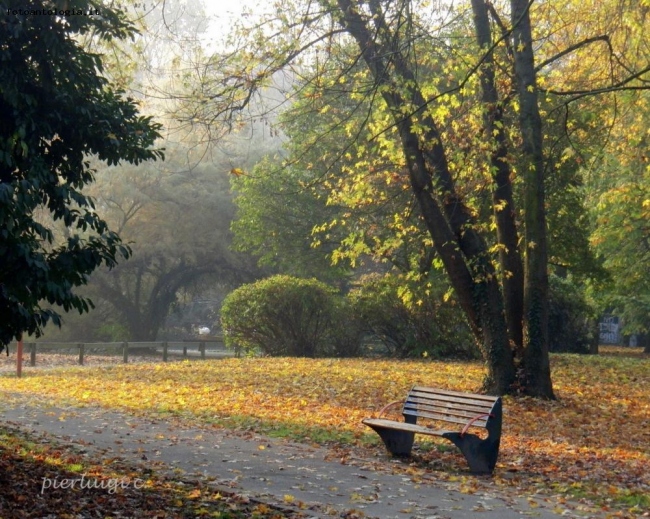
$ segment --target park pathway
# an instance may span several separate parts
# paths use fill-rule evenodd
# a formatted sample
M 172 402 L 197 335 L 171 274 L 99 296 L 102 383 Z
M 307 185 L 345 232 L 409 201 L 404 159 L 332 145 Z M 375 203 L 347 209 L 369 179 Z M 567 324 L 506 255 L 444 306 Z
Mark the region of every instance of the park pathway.
M 212 481 L 216 485 L 244 494 L 274 502 L 300 501 L 315 506 L 311 512 L 313 517 L 341 517 L 351 510 L 362 512 L 364 516 L 385 519 L 453 519 L 462 518 L 507 519 L 530 517 L 543 519 L 561 517 L 600 517 L 568 505 L 563 510 L 541 498 L 507 497 L 496 490 L 462 493 L 451 484 L 428 479 L 413 481 L 408 475 L 377 471 L 367 460 L 330 460 L 332 454 L 326 449 L 256 435 L 211 428 L 194 428 L 175 422 L 143 418 L 98 408 L 68 408 L 22 403 L 13 397 L 0 412 L 3 422 L 31 433 L 50 435 L 60 441 L 77 446 L 90 456 L 115 457 L 163 472 L 168 471 L 184 481 Z M 394 462 L 386 457 L 386 465 Z

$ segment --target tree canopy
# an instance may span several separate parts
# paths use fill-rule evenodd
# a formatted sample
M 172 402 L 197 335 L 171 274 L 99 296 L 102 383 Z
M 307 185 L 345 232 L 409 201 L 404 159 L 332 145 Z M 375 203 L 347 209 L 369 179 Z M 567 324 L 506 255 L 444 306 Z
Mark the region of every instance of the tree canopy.
M 579 161 L 570 162 L 571 149 L 580 143 L 580 103 L 604 96 L 647 88 L 648 54 L 639 33 L 645 12 L 613 1 L 596 9 L 589 2 L 539 3 L 522 0 L 491 3 L 481 0 L 455 5 L 404 0 L 285 2 L 247 27 L 244 19 L 231 38 L 229 51 L 215 55 L 206 63 L 186 110 L 188 121 L 231 126 L 256 96 L 276 83 L 279 70 L 299 79 L 287 95 L 301 98 L 302 113 L 325 122 L 320 133 L 325 139 L 339 130 L 340 144 L 321 156 L 321 166 L 326 168 L 342 157 L 346 160 L 340 182 L 329 186 L 329 199 L 358 205 L 378 194 L 377 186 L 389 177 L 409 188 L 427 242 L 447 275 L 478 343 L 482 348 L 488 369 L 485 388 L 496 393 L 519 391 L 543 397 L 553 397 L 548 356 L 548 281 L 550 248 L 548 238 L 549 187 L 563 183 L 550 181 L 568 167 L 574 171 Z M 329 101 L 344 96 L 351 102 L 345 111 L 333 112 L 337 104 Z M 580 181 L 571 173 L 563 184 L 578 186 Z M 388 166 L 376 173 L 380 159 Z M 571 205 L 570 196 L 561 205 Z
M 118 260 L 129 255 L 129 249 L 98 215 L 92 199 L 81 190 L 95 179 L 90 158 L 112 165 L 125 161 L 134 164 L 163 157 L 162 151 L 152 149 L 161 127 L 150 118 L 138 114 L 138 103 L 110 85 L 103 75 L 102 57 L 84 49 L 79 42 L 80 35 L 102 40 L 123 39 L 133 35 L 134 29 L 121 12 L 94 1 L 72 0 L 66 4 L 70 12 L 98 10 L 96 15 L 19 13 L 22 3 L 0 1 L 3 14 L 0 26 L 0 254 L 0 344 L 5 344 L 24 333 L 39 335 L 48 321 L 60 324 L 60 317 L 56 309 L 87 311 L 92 303 L 74 291 L 75 287 L 85 284 L 89 275 L 100 265 L 115 266 Z M 30 3 L 30 9 L 53 10 L 57 5 L 45 0 Z M 59 223 L 64 227 L 62 240 L 56 240 L 54 231 Z

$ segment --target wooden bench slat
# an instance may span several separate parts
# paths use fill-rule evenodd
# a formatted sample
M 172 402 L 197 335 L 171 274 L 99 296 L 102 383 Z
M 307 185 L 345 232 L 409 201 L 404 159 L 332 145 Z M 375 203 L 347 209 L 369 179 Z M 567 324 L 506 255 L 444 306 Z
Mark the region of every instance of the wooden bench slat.
M 403 414 L 431 420 L 445 421 L 449 421 L 453 420 L 456 423 L 462 423 L 464 424 L 472 420 L 476 427 L 485 427 L 488 419 L 485 414 L 475 414 L 470 416 L 459 414 L 446 412 L 426 411 L 416 411 L 408 409 L 404 409 Z
M 406 402 L 403 407 L 404 410 L 410 410 L 414 412 L 428 412 L 436 414 L 447 414 L 460 417 L 463 417 L 467 419 L 471 419 L 479 415 L 489 414 L 491 408 L 485 409 L 461 409 L 454 407 L 446 407 L 438 405 L 432 405 L 408 402 Z
M 479 400 L 490 402 L 492 405 L 499 397 L 487 395 L 472 394 L 448 390 L 444 390 L 440 389 L 421 386 L 414 386 L 411 390 L 411 392 L 420 392 L 432 394 L 438 394 L 451 396 L 455 396 L 466 399 Z
M 441 395 L 445 397 L 455 397 L 463 399 L 481 400 L 487 402 L 492 402 L 499 398 L 496 396 L 461 392 L 421 386 L 415 386 L 408 392 L 419 392 L 424 394 Z
M 470 408 L 454 406 L 445 406 L 444 404 L 436 403 L 406 401 L 403 407 L 417 411 L 425 411 L 441 413 L 450 413 L 459 416 L 464 416 L 468 418 L 472 418 L 480 414 L 488 414 L 493 407 L 485 408 Z
M 484 409 L 461 409 L 454 407 L 446 407 L 438 405 L 431 405 L 418 403 L 406 402 L 403 407 L 404 410 L 410 410 L 414 412 L 430 412 L 436 414 L 447 414 L 460 417 L 463 417 L 467 419 L 471 419 L 479 415 L 489 414 L 491 409 L 492 408 Z
M 460 424 L 465 425 L 471 418 L 462 417 L 458 417 L 450 415 L 446 415 L 437 413 L 423 413 L 413 412 L 405 409 L 403 414 L 412 416 L 416 416 L 420 418 L 425 418 L 433 420 L 438 420 L 447 422 L 451 422 Z M 474 422 L 473 426 L 481 427 L 485 427 L 486 421 L 482 419 L 480 419 Z
M 423 400 L 431 401 L 452 402 L 461 405 L 469 405 L 484 408 L 490 408 L 494 405 L 495 399 L 490 400 L 467 398 L 454 397 L 421 392 L 417 391 L 411 391 L 408 396 L 409 399 L 416 398 Z
M 410 397 L 406 400 L 405 404 L 416 406 L 420 406 L 424 408 L 435 408 L 461 410 L 473 415 L 485 413 L 489 413 L 493 406 L 473 405 L 460 404 L 455 402 L 447 402 L 435 400 L 429 400 L 418 398 L 412 398 Z
M 443 402 L 447 405 L 461 405 L 481 408 L 482 409 L 490 409 L 494 404 L 494 402 L 486 402 L 466 400 L 462 400 L 457 398 L 449 397 L 449 399 L 441 398 L 432 398 L 428 395 L 422 395 L 418 393 L 408 395 L 407 399 L 414 399 L 421 400 L 425 402 Z

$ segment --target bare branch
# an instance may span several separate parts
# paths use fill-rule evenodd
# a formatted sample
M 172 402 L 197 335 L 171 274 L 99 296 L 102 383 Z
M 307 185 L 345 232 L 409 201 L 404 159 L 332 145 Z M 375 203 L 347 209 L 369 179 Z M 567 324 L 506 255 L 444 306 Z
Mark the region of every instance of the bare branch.
M 575 90 L 563 91 L 551 89 L 538 89 L 542 92 L 560 96 L 574 96 L 573 98 L 567 101 L 568 104 L 581 98 L 591 96 L 620 91 L 650 90 L 650 84 L 643 80 L 641 76 L 647 73 L 650 73 L 650 65 L 645 68 L 619 82 L 607 87 L 583 90 Z M 637 79 L 644 81 L 644 85 L 627 85 Z
M 602 41 L 606 42 L 610 50 L 610 54 L 614 54 L 610 39 L 608 35 L 602 35 L 588 38 L 569 47 L 552 57 L 544 61 L 535 67 L 535 71 L 538 72 L 545 67 L 550 64 L 554 62 L 564 56 L 571 53 L 580 48 L 595 42 Z

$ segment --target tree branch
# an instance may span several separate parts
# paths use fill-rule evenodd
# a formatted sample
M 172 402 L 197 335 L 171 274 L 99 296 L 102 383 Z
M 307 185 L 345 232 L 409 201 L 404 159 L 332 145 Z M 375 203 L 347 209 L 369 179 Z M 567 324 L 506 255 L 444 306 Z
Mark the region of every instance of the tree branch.
M 600 41 L 606 42 L 610 50 L 610 54 L 614 54 L 613 49 L 608 35 L 603 35 L 599 36 L 588 38 L 569 47 L 552 57 L 544 61 L 535 67 L 535 72 L 538 72 L 545 67 L 550 64 L 564 56 L 571 53 L 580 48 L 587 45 Z
M 625 86 L 636 79 L 641 79 L 642 75 L 650 72 L 650 65 L 645 68 L 617 83 L 607 87 L 585 90 L 575 90 L 563 91 L 551 89 L 544 89 L 540 88 L 539 91 L 560 96 L 573 96 L 575 97 L 566 102 L 568 103 L 572 102 L 584 97 L 619 91 L 634 90 L 650 90 L 650 82 L 646 85 L 630 86 Z

